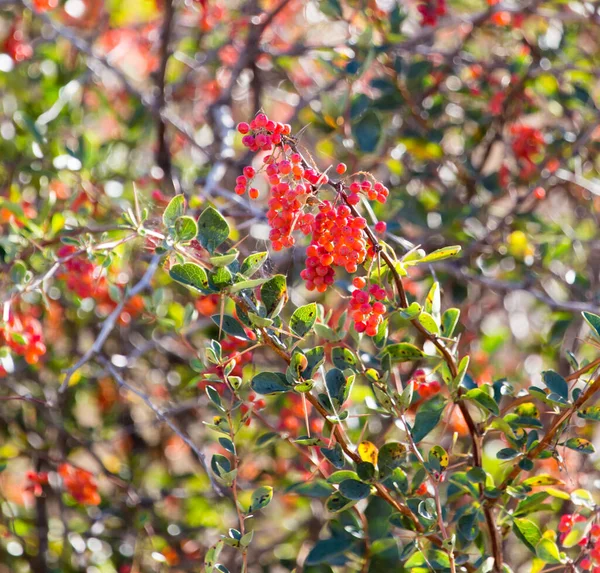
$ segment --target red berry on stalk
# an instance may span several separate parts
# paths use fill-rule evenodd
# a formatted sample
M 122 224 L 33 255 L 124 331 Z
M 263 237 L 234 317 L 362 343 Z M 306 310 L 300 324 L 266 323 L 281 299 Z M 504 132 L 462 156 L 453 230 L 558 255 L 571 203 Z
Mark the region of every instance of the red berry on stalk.
M 336 172 L 341 175 L 344 174 L 347 170 L 347 168 L 346 164 L 342 163 L 339 163 L 336 168 Z
M 387 229 L 387 225 L 384 221 L 380 221 L 375 224 L 374 228 L 376 232 L 380 234 L 384 234 Z
M 539 186 L 533 190 L 533 195 L 535 199 L 539 200 L 543 200 L 546 196 L 546 191 L 543 187 Z

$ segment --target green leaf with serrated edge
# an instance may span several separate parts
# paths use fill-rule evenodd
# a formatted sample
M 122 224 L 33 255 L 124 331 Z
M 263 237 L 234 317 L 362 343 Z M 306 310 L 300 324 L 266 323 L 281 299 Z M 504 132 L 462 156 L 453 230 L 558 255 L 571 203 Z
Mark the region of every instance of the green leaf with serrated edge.
M 442 316 L 440 330 L 441 335 L 447 338 L 452 338 L 453 335 L 460 316 L 460 311 L 455 308 L 450 308 L 445 311 Z
M 163 213 L 163 222 L 166 227 L 173 227 L 175 223 L 178 218 L 184 215 L 186 206 L 185 197 L 181 194 L 172 198 L 165 209 Z
M 213 315 L 211 318 L 215 324 L 221 328 L 224 332 L 230 335 L 246 340 L 250 340 L 244 329 L 240 323 L 232 316 L 226 315 Z
M 514 532 L 519 539 L 535 554 L 537 545 L 542 538 L 542 534 L 538 526 L 532 520 L 525 518 L 514 518 Z
M 544 382 L 550 391 L 557 394 L 566 400 L 568 400 L 569 391 L 569 387 L 567 381 L 559 374 L 553 371 L 549 370 L 542 373 L 542 375 Z
M 307 305 L 299 307 L 296 309 L 290 319 L 289 324 L 291 331 L 299 337 L 303 337 L 311 331 L 317 319 L 317 306 L 315 302 Z
M 271 372 L 263 372 L 258 374 L 252 379 L 251 384 L 252 389 L 256 392 L 264 395 L 287 392 L 292 390 L 293 388 L 287 381 L 285 375 L 281 373 Z
M 408 343 L 398 343 L 387 346 L 383 351 L 381 355 L 387 355 L 395 362 L 403 362 L 417 360 L 424 356 L 423 352 L 418 348 L 412 344 Z
M 591 442 L 583 438 L 578 437 L 574 437 L 569 439 L 563 444 L 568 448 L 576 451 L 581 453 L 590 454 L 595 452 L 595 449 Z
M 352 479 L 347 479 L 339 484 L 339 490 L 342 495 L 348 499 L 359 501 L 366 498 L 371 494 L 371 486 L 358 480 Z
M 201 214 L 197 221 L 198 227 L 198 233 L 197 238 L 199 243 L 211 254 L 228 238 L 230 230 L 229 225 L 223 216 L 217 210 L 212 207 L 207 207 Z
M 188 216 L 180 216 L 175 222 L 175 236 L 177 241 L 181 242 L 185 242 L 190 241 L 196 237 L 198 231 L 196 221 L 192 217 Z
M 560 552 L 556 543 L 548 538 L 542 538 L 538 543 L 536 547 L 536 551 L 537 557 L 546 563 L 554 564 L 558 563 L 562 563 Z
M 172 279 L 185 285 L 193 288 L 205 294 L 210 292 L 206 271 L 201 267 L 194 263 L 185 263 L 181 264 L 176 264 L 168 271 Z
M 209 258 L 209 262 L 215 267 L 223 267 L 229 265 L 235 261 L 239 255 L 239 251 L 235 251 L 227 254 L 221 255 L 213 256 Z
M 283 275 L 275 275 L 261 286 L 261 299 L 267 311 L 267 316 L 277 316 L 287 299 L 287 292 L 286 277 Z
M 272 499 L 273 495 L 273 488 L 270 486 L 261 486 L 253 492 L 250 506 L 248 509 L 248 513 L 256 511 L 265 507 L 269 504 Z
M 492 396 L 485 391 L 481 388 L 475 388 L 470 390 L 464 394 L 464 398 L 473 401 L 487 410 L 493 414 L 498 416 L 500 412 L 498 405 Z
M 258 271 L 264 264 L 268 257 L 268 252 L 259 252 L 250 255 L 244 260 L 241 266 L 240 271 L 241 274 L 247 277 L 250 277 Z
M 426 312 L 421 312 L 418 317 L 418 320 L 425 329 L 434 334 L 439 334 L 439 329 L 438 325 L 433 316 Z
M 340 347 L 334 347 L 331 352 L 331 358 L 334 365 L 338 368 L 342 370 L 349 368 L 355 370 L 359 362 L 357 357 L 352 350 L 348 348 L 339 346 Z
M 591 328 L 595 336 L 600 338 L 600 316 L 597 315 L 590 312 L 585 311 L 581 313 L 585 320 Z

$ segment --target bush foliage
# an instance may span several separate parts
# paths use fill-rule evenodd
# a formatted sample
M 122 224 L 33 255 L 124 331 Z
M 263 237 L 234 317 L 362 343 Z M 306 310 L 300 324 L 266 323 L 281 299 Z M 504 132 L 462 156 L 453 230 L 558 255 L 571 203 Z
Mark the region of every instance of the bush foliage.
M 591 2 L 468 0 L 247 0 L 143 0 L 137 1 L 1 0 L 0 241 L 0 573 L 285 572 L 501 572 L 600 571 L 600 537 L 597 441 L 600 329 L 598 218 L 600 127 L 596 4 Z

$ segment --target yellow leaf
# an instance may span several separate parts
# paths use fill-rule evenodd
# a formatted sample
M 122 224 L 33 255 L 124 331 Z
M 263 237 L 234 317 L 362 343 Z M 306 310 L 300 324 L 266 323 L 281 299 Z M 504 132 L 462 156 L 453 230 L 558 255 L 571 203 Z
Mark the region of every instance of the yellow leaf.
M 378 457 L 378 449 L 372 442 L 368 441 L 364 441 L 359 444 L 358 449 L 358 453 L 362 461 L 369 462 L 376 466 Z

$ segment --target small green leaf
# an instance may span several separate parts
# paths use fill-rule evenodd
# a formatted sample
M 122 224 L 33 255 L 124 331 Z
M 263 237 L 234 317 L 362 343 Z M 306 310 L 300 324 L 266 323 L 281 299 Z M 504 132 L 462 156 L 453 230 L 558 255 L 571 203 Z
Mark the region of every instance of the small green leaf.
M 18 260 L 14 262 L 14 263 L 10 271 L 11 280 L 16 284 L 19 285 L 23 283 L 27 274 L 27 267 L 23 261 Z
M 268 252 L 259 252 L 250 255 L 244 260 L 241 266 L 240 271 L 241 274 L 247 277 L 251 277 L 255 273 L 262 267 L 268 256 Z
M 180 216 L 175 222 L 175 236 L 177 241 L 185 242 L 190 241 L 196 237 L 198 232 L 196 221 L 192 217 L 188 216 Z
M 291 331 L 300 337 L 304 337 L 313 327 L 317 318 L 317 306 L 315 302 L 307 305 L 297 308 L 290 319 L 290 327 Z
M 568 400 L 569 388 L 567 381 L 559 374 L 553 371 L 549 370 L 542 373 L 543 379 L 546 385 L 550 391 L 555 393 L 566 400 Z
M 378 462 L 381 477 L 384 478 L 392 474 L 393 470 L 399 467 L 404 459 L 406 458 L 406 447 L 402 444 L 398 442 L 389 442 L 384 444 L 379 451 Z
M 382 354 L 387 355 L 395 362 L 403 362 L 417 360 L 424 356 L 423 352 L 418 348 L 412 344 L 408 343 L 398 343 L 387 346 L 383 351 Z
M 582 409 L 577 412 L 578 416 L 579 417 L 596 421 L 600 421 L 600 406 L 591 406 Z
M 468 391 L 464 396 L 465 399 L 472 400 L 493 414 L 498 416 L 500 412 L 498 405 L 492 396 L 480 387 Z
M 444 448 L 438 445 L 434 445 L 430 450 L 428 456 L 429 465 L 437 472 L 442 472 L 446 470 L 448 466 L 449 462 L 449 457 L 447 453 Z
M 331 358 L 334 365 L 338 368 L 342 370 L 351 369 L 355 370 L 358 363 L 358 359 L 354 352 L 348 348 L 339 346 L 341 347 L 334 347 L 331 352 Z
M 356 501 L 348 499 L 339 492 L 336 492 L 330 496 L 326 503 L 326 507 L 328 511 L 335 513 L 340 512 L 351 507 L 356 504 Z
M 211 254 L 228 238 L 230 230 L 229 225 L 223 216 L 217 210 L 212 207 L 208 207 L 203 211 L 198 220 L 198 234 L 197 238 L 201 245 Z
M 265 395 L 286 392 L 292 390 L 292 386 L 288 383 L 285 374 L 273 372 L 262 372 L 253 377 L 251 382 L 251 386 L 254 391 L 260 394 Z
M 556 564 L 557 563 L 562 563 L 562 561 L 558 547 L 555 542 L 548 538 L 542 538 L 536 546 L 536 553 L 539 558 L 546 563 Z
M 440 420 L 443 411 L 446 405 L 446 401 L 441 397 L 438 399 L 432 399 L 424 403 L 417 413 L 412 430 L 411 429 L 413 440 L 417 443 L 422 440 L 436 427 Z
M 308 554 L 304 563 L 306 566 L 310 566 L 328 563 L 342 555 L 352 547 L 353 543 L 352 537 L 348 536 L 340 536 L 319 540 Z
M 436 250 L 425 256 L 418 261 L 420 263 L 427 263 L 440 261 L 448 258 L 456 256 L 461 250 L 461 246 L 455 245 L 457 246 L 450 246 L 446 247 Z
M 590 454 L 595 452 L 595 449 L 591 442 L 583 438 L 578 437 L 574 437 L 567 440 L 564 445 L 568 448 L 577 451 L 581 453 Z
M 267 310 L 267 316 L 272 317 L 278 315 L 281 309 L 287 300 L 287 292 L 286 277 L 283 275 L 275 275 L 261 286 L 261 299 Z
M 233 336 L 246 340 L 250 340 L 243 327 L 233 316 L 226 315 L 220 316 L 222 315 L 213 315 L 211 318 L 216 325 L 221 327 L 224 332 Z
M 184 195 L 180 194 L 172 198 L 166 208 L 163 214 L 163 222 L 165 226 L 169 228 L 174 226 L 177 219 L 182 216 L 185 212 L 185 199 Z
M 581 313 L 585 320 L 592 329 L 593 333 L 596 337 L 600 337 L 600 316 L 597 315 L 590 312 L 585 311 Z
M 440 331 L 441 335 L 448 338 L 452 337 L 460 316 L 460 311 L 455 308 L 450 308 L 445 311 L 442 316 L 441 323 Z
M 193 288 L 205 294 L 209 291 L 208 279 L 205 269 L 194 263 L 184 263 L 182 264 L 175 264 L 169 271 L 169 275 L 176 281 Z
M 352 479 L 347 479 L 340 483 L 339 490 L 342 495 L 348 499 L 358 501 L 367 498 L 371 493 L 371 486 L 358 480 Z
M 578 521 L 573 524 L 571 529 L 564 538 L 561 543 L 562 547 L 568 548 L 573 547 L 579 543 L 587 533 L 587 532 L 591 525 L 589 521 Z
M 525 518 L 514 518 L 514 532 L 535 555 L 536 551 L 536 547 L 542 538 L 542 534 L 538 526 L 532 520 Z
M 373 111 L 367 111 L 358 121 L 353 124 L 352 130 L 359 149 L 364 153 L 373 153 L 376 149 L 383 133 L 381 122 L 377 113 Z
M 347 400 L 350 388 L 347 380 L 342 371 L 336 368 L 333 368 L 326 373 L 326 384 L 328 392 L 332 399 L 337 400 L 337 404 L 334 403 L 334 407 L 338 408 Z
M 253 492 L 252 496 L 252 500 L 249 508 L 248 509 L 248 513 L 256 511 L 265 507 L 269 504 L 272 499 L 273 495 L 273 488 L 270 486 L 261 486 Z
M 216 267 L 223 267 L 229 265 L 235 261 L 239 255 L 239 251 L 235 251 L 222 255 L 214 256 L 209 258 L 209 262 Z

